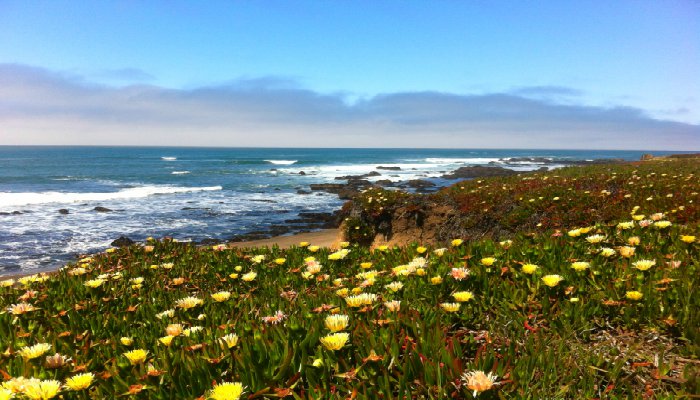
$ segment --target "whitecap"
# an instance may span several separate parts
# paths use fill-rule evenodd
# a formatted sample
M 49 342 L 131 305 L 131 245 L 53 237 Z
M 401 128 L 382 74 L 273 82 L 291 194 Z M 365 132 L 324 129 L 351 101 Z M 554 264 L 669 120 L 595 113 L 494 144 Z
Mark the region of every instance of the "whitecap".
M 189 171 L 172 171 L 171 174 L 175 175 L 179 175 L 188 174 L 191 172 Z
M 173 161 L 177 160 L 177 157 L 168 156 L 165 156 L 161 157 L 162 160 L 167 161 Z
M 120 199 L 130 199 L 147 197 L 153 195 L 162 195 L 180 193 L 207 191 L 218 191 L 222 190 L 222 186 L 200 187 L 186 187 L 151 185 L 122 189 L 116 192 L 57 192 L 53 191 L 47 192 L 0 192 L 0 207 L 55 203 L 72 203 L 90 201 L 102 201 Z
M 272 164 L 277 165 L 290 165 L 294 164 L 299 160 L 263 160 L 265 161 Z

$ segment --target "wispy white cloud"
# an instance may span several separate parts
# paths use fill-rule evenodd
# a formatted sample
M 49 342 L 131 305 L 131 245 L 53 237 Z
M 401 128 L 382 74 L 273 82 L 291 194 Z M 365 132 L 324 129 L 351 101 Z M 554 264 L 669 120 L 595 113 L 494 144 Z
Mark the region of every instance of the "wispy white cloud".
M 81 78 L 23 65 L 0 63 L 0 144 L 178 145 L 235 146 L 449 147 L 670 149 L 685 150 L 700 150 L 700 126 L 654 119 L 639 109 L 624 107 L 605 108 L 556 103 L 549 96 L 578 96 L 577 90 L 563 87 L 544 87 L 522 88 L 507 93 L 479 95 L 461 95 L 431 92 L 394 93 L 380 95 L 348 103 L 343 94 L 324 94 L 305 89 L 291 79 L 271 77 L 239 80 L 220 85 L 178 90 L 149 85 L 135 85 L 116 87 L 95 84 Z

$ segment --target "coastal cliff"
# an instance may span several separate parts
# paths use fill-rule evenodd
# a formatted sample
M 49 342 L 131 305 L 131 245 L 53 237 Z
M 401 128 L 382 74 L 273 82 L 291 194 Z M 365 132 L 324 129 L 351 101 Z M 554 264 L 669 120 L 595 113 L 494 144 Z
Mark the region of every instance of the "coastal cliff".
M 344 205 L 343 212 L 344 220 L 341 228 L 346 240 L 376 247 L 382 245 L 403 245 L 411 243 L 444 244 L 455 238 L 474 240 L 485 238 L 500 240 L 508 239 L 518 232 L 556 231 L 597 222 L 606 223 L 623 218 L 636 207 L 642 206 L 670 213 L 680 222 L 698 221 L 700 213 L 692 198 L 696 194 L 697 184 L 691 181 L 700 173 L 700 158 L 674 157 L 641 162 L 567 167 L 552 171 L 538 171 L 501 177 L 475 179 L 460 182 L 432 194 L 410 194 L 378 188 L 369 189 Z M 666 190 L 676 179 L 685 179 L 688 190 Z M 644 178 L 657 175 L 668 182 L 661 185 L 647 185 Z

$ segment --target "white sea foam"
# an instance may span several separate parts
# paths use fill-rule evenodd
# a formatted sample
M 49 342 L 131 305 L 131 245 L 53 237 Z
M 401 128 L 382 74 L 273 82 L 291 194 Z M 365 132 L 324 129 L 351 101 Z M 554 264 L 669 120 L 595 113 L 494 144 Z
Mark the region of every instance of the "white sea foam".
M 190 171 L 172 171 L 171 174 L 176 175 L 190 174 Z
M 222 190 L 222 186 L 200 187 L 188 187 L 166 186 L 147 185 L 138 187 L 122 189 L 116 192 L 88 192 L 84 193 L 62 192 L 0 192 L 0 207 L 17 206 L 36 204 L 61 203 L 72 203 L 88 201 L 100 201 L 141 198 L 153 195 L 162 195 L 180 193 L 207 191 L 218 191 Z
M 299 160 L 263 160 L 265 161 L 275 165 L 290 165 L 294 164 Z
M 487 164 L 491 162 L 497 162 L 501 159 L 497 158 L 482 158 L 476 157 L 474 158 L 427 158 L 424 160 L 428 163 L 435 163 L 444 165 L 453 164 Z
M 167 161 L 173 161 L 177 160 L 177 157 L 168 156 L 165 156 L 161 157 L 162 160 Z

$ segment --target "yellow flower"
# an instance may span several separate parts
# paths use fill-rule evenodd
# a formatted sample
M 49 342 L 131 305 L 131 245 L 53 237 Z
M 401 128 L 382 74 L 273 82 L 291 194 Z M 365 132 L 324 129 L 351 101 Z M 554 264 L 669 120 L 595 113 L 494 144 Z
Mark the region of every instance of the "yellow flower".
M 666 228 L 672 225 L 673 224 L 669 221 L 658 221 L 654 223 L 654 225 L 655 227 L 661 229 Z
M 444 254 L 447 250 L 446 248 L 439 248 L 434 250 L 433 249 L 433 254 L 434 254 L 439 257 L 443 256 Z
M 696 237 L 691 235 L 682 235 L 680 238 L 680 240 L 686 243 L 693 243 L 696 241 Z
M 181 277 L 177 277 L 172 279 L 172 284 L 176 286 L 183 284 L 185 281 L 185 279 Z
M 625 296 L 626 298 L 631 300 L 636 301 L 640 300 L 643 296 L 644 295 L 640 292 L 638 291 L 627 291 Z
M 241 277 L 241 279 L 247 282 L 249 282 L 253 281 L 257 277 L 257 273 L 251 271 L 245 274 Z
M 311 245 L 313 246 L 309 246 L 308 249 L 311 252 L 317 252 L 320 248 L 319 246 Z
M 443 282 L 443 278 L 439 276 L 435 276 L 430 278 L 431 284 L 436 285 L 438 285 L 442 283 Z
M 66 379 L 65 385 L 71 390 L 76 391 L 87 389 L 92 383 L 94 379 L 94 373 L 82 373 Z
M 373 263 L 371 262 L 364 262 L 360 264 L 360 267 L 364 269 L 368 269 L 372 267 Z
M 590 268 L 590 263 L 581 261 L 579 261 L 571 264 L 571 268 L 575 270 L 576 271 L 583 271 Z
M 451 241 L 451 245 L 454 247 L 460 246 L 463 242 L 463 240 L 461 239 L 455 239 Z
M 125 346 L 131 346 L 133 343 L 133 339 L 130 337 L 121 337 L 120 340 L 121 344 Z
M 208 399 L 219 400 L 239 400 L 244 391 L 243 383 L 237 382 L 222 382 L 222 383 L 215 385 L 208 395 Z
M 377 250 L 382 251 L 386 251 L 388 250 L 388 246 L 386 245 L 381 245 L 377 247 Z
M 646 217 L 645 216 L 644 214 L 640 214 L 638 215 L 634 215 L 632 216 L 633 220 L 637 221 L 641 221 L 642 220 Z
M 3 388 L 0 388 L 0 400 L 9 400 L 13 398 L 14 397 L 14 393 L 11 390 Z
M 495 263 L 496 259 L 493 257 L 485 257 L 487 258 L 482 258 L 480 262 L 482 263 L 480 264 L 487 266 L 491 266 Z
M 17 304 L 13 304 L 7 307 L 7 310 L 14 315 L 18 315 L 37 310 L 35 309 L 37 308 L 30 304 L 25 302 L 22 302 Z
M 309 242 L 303 241 L 299 243 L 299 247 L 307 247 L 311 244 Z
M 632 263 L 633 267 L 641 271 L 645 271 L 649 269 L 656 264 L 656 260 L 649 260 L 643 259 Z
M 537 265 L 527 263 L 529 264 L 526 264 L 522 265 L 522 272 L 526 274 L 532 274 L 539 268 Z
M 347 297 L 349 293 L 349 289 L 347 288 L 341 288 L 336 291 L 336 294 L 341 297 Z
M 100 286 L 104 283 L 104 280 L 100 279 L 92 279 L 94 280 L 89 280 L 84 283 L 85 286 L 92 288 L 96 288 Z
M 442 309 L 446 311 L 447 312 L 457 312 L 460 308 L 460 303 L 441 303 L 440 305 Z
M 168 347 L 170 346 L 174 336 L 170 335 L 167 335 L 158 339 L 160 343 Z M 133 365 L 133 362 L 132 363 Z
M 545 284 L 546 285 L 550 287 L 554 287 L 558 285 L 563 279 L 564 278 L 559 275 L 546 275 L 542 277 L 542 280 Z
M 349 254 L 349 250 L 347 249 L 342 249 L 328 255 L 328 259 L 331 260 L 339 260 L 343 259 Z
M 567 232 L 568 236 L 573 237 L 577 237 L 581 235 L 581 230 L 579 227 L 578 229 L 574 229 Z
M 321 338 L 320 340 L 323 346 L 328 350 L 336 351 L 341 349 L 346 344 L 349 339 L 349 334 L 344 332 L 339 332 L 330 334 Z
M 183 328 L 182 324 L 177 323 L 179 324 L 170 324 L 166 327 L 165 331 L 167 335 L 174 336 L 178 336 L 182 334 Z
M 278 258 L 274 260 L 275 263 L 279 265 L 283 265 L 286 261 L 286 259 L 284 258 Z
M 344 241 L 338 243 L 339 247 L 344 248 L 348 247 L 350 246 L 350 242 Z
M 251 258 L 251 260 L 252 262 L 258 264 L 265 260 L 266 258 L 266 256 L 264 255 L 256 255 Z
M 376 294 L 363 293 L 357 295 L 346 297 L 345 300 L 348 306 L 351 307 L 358 308 L 365 305 L 371 305 L 377 298 Z
M 622 230 L 626 230 L 631 229 L 634 227 L 634 221 L 628 221 L 626 222 L 622 222 L 618 223 L 617 228 Z
M 488 375 L 481 371 L 478 370 L 465 373 L 462 377 L 463 382 L 465 383 L 468 389 L 473 391 L 473 396 L 475 397 L 481 392 L 489 390 L 493 387 L 496 383 L 497 376 L 490 372 Z
M 424 268 L 418 268 L 416 271 L 416 275 L 421 276 L 427 275 L 426 274 L 426 272 Z
M 239 338 L 235 333 L 231 333 L 224 336 L 219 339 L 222 343 L 224 345 L 229 349 L 230 349 L 236 346 L 238 342 Z
M 630 246 L 635 246 L 639 245 L 641 241 L 639 237 L 637 236 L 633 236 L 628 239 L 627 242 Z
M 15 284 L 15 280 L 13 279 L 7 279 L 0 281 L 0 287 L 9 287 L 14 285 Z
M 596 234 L 597 235 L 593 235 L 586 237 L 586 239 L 587 241 L 592 244 L 596 244 L 602 242 L 605 238 L 605 236 L 604 235 Z
M 138 277 L 130 279 L 130 282 L 135 285 L 139 285 L 143 283 L 144 279 L 143 277 Z
M 417 253 L 421 254 L 426 252 L 427 250 L 427 248 L 423 246 L 420 246 L 416 248 Z
M 344 330 L 348 326 L 349 322 L 349 317 L 346 315 L 336 314 L 334 315 L 330 315 L 325 318 L 324 323 L 327 328 L 332 332 L 338 332 Z
M 200 299 L 192 296 L 189 296 L 182 299 L 176 301 L 175 306 L 179 308 L 185 309 L 185 310 L 193 308 L 203 304 L 203 300 Z
M 511 240 L 505 240 L 500 242 L 499 241 L 499 245 L 505 249 L 507 249 L 511 247 L 513 243 L 513 241 Z
M 614 249 L 610 248 L 601 248 L 599 254 L 605 257 L 611 257 L 615 255 L 616 253 L 616 251 Z
M 617 249 L 622 257 L 628 258 L 632 257 L 635 253 L 635 247 L 627 246 L 622 246 Z
M 51 345 L 46 343 L 39 343 L 32 346 L 28 346 L 24 347 L 18 351 L 18 354 L 24 358 L 27 361 L 41 356 L 51 349 Z
M 234 267 L 234 270 L 237 272 L 241 272 L 243 269 L 243 267 L 239 265 L 238 265 Z
M 47 380 L 29 379 L 25 385 L 23 394 L 27 397 L 33 400 L 46 400 L 54 398 L 57 395 L 61 388 L 61 383 L 56 380 Z
M 387 309 L 388 310 L 394 312 L 399 311 L 400 307 L 401 301 L 394 300 L 392 301 L 388 301 L 384 303 L 384 305 Z
M 468 291 L 460 291 L 452 294 L 452 295 L 456 302 L 466 302 L 474 298 L 474 296 L 472 292 Z
M 400 282 L 396 281 L 384 286 L 391 292 L 394 293 L 398 291 L 402 288 L 403 288 L 403 284 Z
M 211 294 L 211 297 L 217 302 L 223 302 L 227 300 L 231 297 L 231 293 L 227 291 L 222 291 L 215 293 Z
M 136 365 L 142 363 L 146 360 L 147 357 L 149 352 L 146 350 L 140 349 L 137 349 L 124 353 L 124 356 L 129 360 L 132 365 Z
M 231 273 L 230 275 L 229 273 L 229 278 L 233 279 L 237 279 L 239 275 L 238 273 Z

